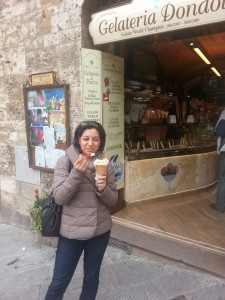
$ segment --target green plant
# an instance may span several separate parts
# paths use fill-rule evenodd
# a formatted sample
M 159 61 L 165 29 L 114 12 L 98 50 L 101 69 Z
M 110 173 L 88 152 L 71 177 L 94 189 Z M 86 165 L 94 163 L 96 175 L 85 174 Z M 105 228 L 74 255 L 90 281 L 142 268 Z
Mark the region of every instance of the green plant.
M 30 212 L 30 213 L 32 220 L 33 227 L 38 231 L 41 231 L 41 213 L 44 202 L 46 202 L 49 197 L 49 193 L 47 191 L 43 191 L 41 196 L 39 196 L 38 189 L 34 189 L 35 194 L 34 197 L 35 197 L 34 204 Z

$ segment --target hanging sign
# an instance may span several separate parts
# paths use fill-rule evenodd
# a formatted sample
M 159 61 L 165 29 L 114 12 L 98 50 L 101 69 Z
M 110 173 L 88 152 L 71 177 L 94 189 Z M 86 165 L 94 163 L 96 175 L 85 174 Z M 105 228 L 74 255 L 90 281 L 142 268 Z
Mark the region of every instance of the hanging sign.
M 135 38 L 148 35 L 152 35 L 158 33 L 176 30 L 224 21 L 225 21 L 225 0 L 188 0 L 184 1 L 172 0 L 133 0 L 132 3 L 96 13 L 92 15 L 92 20 L 89 26 L 89 32 L 93 39 L 94 44 L 102 44 L 127 39 Z

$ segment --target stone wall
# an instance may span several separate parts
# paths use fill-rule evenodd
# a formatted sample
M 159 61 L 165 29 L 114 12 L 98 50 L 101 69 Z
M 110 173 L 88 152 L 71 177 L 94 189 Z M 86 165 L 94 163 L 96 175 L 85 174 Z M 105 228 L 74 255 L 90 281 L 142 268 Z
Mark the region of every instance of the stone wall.
M 83 14 L 83 18 L 81 22 L 82 0 L 1 0 L 0 5 L 0 116 L 0 212 L 0 221 L 25 227 L 31 227 L 30 210 L 33 205 L 34 197 L 33 191 L 36 186 L 16 180 L 15 153 L 15 145 L 27 145 L 25 123 L 23 92 L 23 86 L 29 79 L 29 74 L 55 71 L 59 82 L 66 81 L 70 86 L 69 105 L 70 131 L 71 141 L 76 124 L 82 120 L 82 96 L 80 67 L 81 63 L 81 46 L 90 46 L 90 38 L 87 38 L 87 26 L 88 15 Z M 51 190 L 53 173 L 41 171 L 41 185 L 38 190 L 45 188 Z

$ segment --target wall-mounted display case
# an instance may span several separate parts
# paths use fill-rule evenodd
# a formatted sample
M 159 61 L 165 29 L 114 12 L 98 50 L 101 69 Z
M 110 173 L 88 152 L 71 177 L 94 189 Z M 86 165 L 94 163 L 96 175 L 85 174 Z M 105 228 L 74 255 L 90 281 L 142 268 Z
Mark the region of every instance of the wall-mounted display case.
M 47 170 L 53 172 L 58 158 L 65 155 L 65 150 L 70 146 L 69 123 L 68 100 L 68 92 L 69 86 L 66 84 L 49 84 L 47 85 L 24 86 L 24 103 L 26 123 L 27 142 L 29 162 L 29 167 L 34 169 Z

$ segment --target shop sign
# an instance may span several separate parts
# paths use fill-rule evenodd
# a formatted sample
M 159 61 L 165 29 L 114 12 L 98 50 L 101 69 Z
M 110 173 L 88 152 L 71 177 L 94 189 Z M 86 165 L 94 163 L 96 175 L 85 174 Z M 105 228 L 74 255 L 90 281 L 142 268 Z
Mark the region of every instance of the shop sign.
M 94 44 L 102 44 L 121 40 L 134 38 L 164 32 L 171 31 L 224 21 L 225 21 L 225 0 L 195 0 L 190 1 L 166 0 L 133 0 L 133 2 L 129 4 L 97 13 L 92 15 L 92 20 L 89 26 L 89 31 L 93 39 Z

